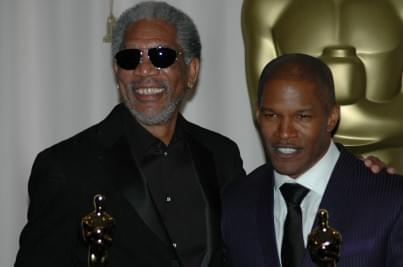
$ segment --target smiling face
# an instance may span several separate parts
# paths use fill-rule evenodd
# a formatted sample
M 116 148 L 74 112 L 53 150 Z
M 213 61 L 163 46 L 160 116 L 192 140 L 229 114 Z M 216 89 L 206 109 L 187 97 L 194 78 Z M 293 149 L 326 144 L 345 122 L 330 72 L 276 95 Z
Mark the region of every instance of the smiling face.
M 282 79 L 270 79 L 264 84 L 261 105 L 257 112 L 257 121 L 259 125 L 261 134 L 265 144 L 266 152 L 272 163 L 275 170 L 282 174 L 288 175 L 293 178 L 297 178 L 321 159 L 326 152 L 330 143 L 332 130 L 335 128 L 339 117 L 339 109 L 337 105 L 331 108 L 330 112 L 326 112 L 325 108 L 314 83 L 308 80 Z
M 170 67 L 158 69 L 151 62 L 148 57 L 148 48 L 163 47 L 171 48 L 179 52 L 183 52 L 181 47 L 178 43 L 176 37 L 176 28 L 163 20 L 153 20 L 140 20 L 129 26 L 125 34 L 124 43 L 124 49 L 131 48 L 141 49 L 142 53 L 141 61 L 134 70 L 127 70 L 120 67 L 115 63 L 114 67 L 122 100 L 131 111 L 139 122 L 145 125 L 159 125 L 171 122 L 177 116 L 179 105 L 185 94 L 186 88 L 191 88 L 196 81 L 199 67 L 199 60 L 194 57 L 189 64 L 185 64 L 183 54 L 179 54 L 176 61 Z

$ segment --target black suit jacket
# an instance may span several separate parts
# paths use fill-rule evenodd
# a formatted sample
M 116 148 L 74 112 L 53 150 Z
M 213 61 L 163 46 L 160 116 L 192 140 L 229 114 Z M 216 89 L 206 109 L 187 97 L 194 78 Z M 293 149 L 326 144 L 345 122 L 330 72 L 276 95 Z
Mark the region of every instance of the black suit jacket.
M 343 238 L 338 267 L 378 267 L 382 266 L 393 267 L 403 266 L 403 176 L 389 175 L 383 171 L 378 174 L 374 174 L 359 160 L 340 146 L 341 153 L 332 174 L 319 207 L 329 210 L 330 225 L 341 232 Z M 246 179 L 240 180 L 229 186 L 224 194 L 223 211 L 223 228 L 224 240 L 228 247 L 229 255 L 233 266 L 264 267 L 280 267 L 279 258 L 277 250 L 273 216 L 273 169 L 268 163 L 254 170 Z M 306 249 L 302 267 L 314 266 Z
M 110 267 L 137 266 L 181 266 L 152 201 L 144 178 L 132 157 L 128 142 L 124 136 L 119 113 L 128 111 L 120 103 L 105 120 L 73 137 L 39 153 L 34 163 L 28 185 L 30 200 L 28 215 L 28 221 L 21 234 L 20 245 L 15 266 L 22 266 L 87 266 L 87 248 L 82 241 L 80 224 L 82 217 L 93 210 L 93 196 L 98 193 L 106 195 L 106 211 L 115 219 L 116 227 L 110 252 Z M 190 123 L 181 118 L 184 122 L 184 128 L 204 197 L 206 201 L 207 235 L 207 249 L 202 266 L 222 266 L 223 259 L 220 229 L 220 190 L 230 179 L 242 176 L 244 172 L 238 148 L 234 142 L 225 137 Z

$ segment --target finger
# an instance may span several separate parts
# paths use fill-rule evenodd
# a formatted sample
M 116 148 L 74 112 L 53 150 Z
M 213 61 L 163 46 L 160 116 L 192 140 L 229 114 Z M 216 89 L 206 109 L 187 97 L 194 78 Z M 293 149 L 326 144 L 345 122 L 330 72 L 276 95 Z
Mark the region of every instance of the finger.
M 371 160 L 367 158 L 362 160 L 364 161 L 364 163 L 366 167 L 369 167 L 373 164 Z
M 384 162 L 377 157 L 373 156 L 369 156 L 365 159 L 368 160 L 369 160 L 371 164 L 370 166 L 374 165 L 375 167 L 375 165 L 379 167 L 381 169 L 385 167 L 386 166 Z
M 392 167 L 387 167 L 386 169 L 389 174 L 396 174 L 396 169 Z
M 376 165 L 372 165 L 371 167 L 371 171 L 374 173 L 379 173 L 381 169 L 380 166 Z

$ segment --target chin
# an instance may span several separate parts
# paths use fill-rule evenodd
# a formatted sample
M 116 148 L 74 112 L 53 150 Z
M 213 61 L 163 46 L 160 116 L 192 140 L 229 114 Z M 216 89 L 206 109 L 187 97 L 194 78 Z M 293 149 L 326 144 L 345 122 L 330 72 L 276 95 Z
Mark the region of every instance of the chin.
M 282 166 L 273 163 L 273 166 L 275 170 L 279 173 L 283 175 L 286 175 L 292 177 L 292 178 L 297 177 L 298 177 L 301 172 L 298 171 L 298 168 L 290 168 L 290 166 Z

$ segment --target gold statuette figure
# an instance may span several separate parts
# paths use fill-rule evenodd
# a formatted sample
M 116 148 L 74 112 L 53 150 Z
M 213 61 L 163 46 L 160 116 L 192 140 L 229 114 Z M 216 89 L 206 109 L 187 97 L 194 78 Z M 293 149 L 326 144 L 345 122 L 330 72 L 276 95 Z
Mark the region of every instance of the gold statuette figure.
M 335 267 L 339 257 L 341 242 L 342 238 L 340 233 L 336 230 L 330 227 L 328 221 L 328 212 L 322 208 L 318 213 L 319 227 L 315 229 L 309 234 L 308 239 L 308 248 L 313 262 L 319 267 Z
M 105 212 L 105 197 L 101 195 L 94 195 L 94 211 L 90 213 L 82 218 L 82 231 L 84 240 L 89 247 L 88 252 L 88 267 L 103 267 L 107 266 L 108 260 L 108 250 L 112 244 L 112 237 L 115 226 L 114 219 L 110 215 Z
M 403 88 L 402 84 L 403 62 L 403 0 L 381 0 L 377 1 L 353 0 L 244 0 L 242 10 L 242 27 L 245 47 L 247 79 L 251 103 L 254 111 L 258 78 L 264 65 L 276 56 L 288 53 L 303 53 L 318 57 L 328 64 L 334 75 L 337 101 L 341 106 L 341 121 L 335 136 L 336 140 L 344 144 L 354 153 L 364 155 L 376 155 L 385 162 L 397 168 L 399 173 L 403 173 Z

